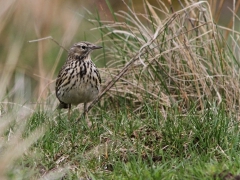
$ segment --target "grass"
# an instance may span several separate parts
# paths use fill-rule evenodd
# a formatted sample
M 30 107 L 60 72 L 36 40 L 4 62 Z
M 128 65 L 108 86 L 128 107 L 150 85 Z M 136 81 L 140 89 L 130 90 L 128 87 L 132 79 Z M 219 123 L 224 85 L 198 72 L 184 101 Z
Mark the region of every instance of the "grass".
M 83 120 L 76 123 L 77 113 L 76 111 L 70 121 L 66 121 L 66 116 L 57 118 L 55 122 L 43 112 L 36 112 L 29 121 L 26 132 L 30 132 L 43 124 L 48 127 L 42 138 L 35 143 L 31 149 L 30 154 L 24 156 L 19 163 L 11 168 L 11 172 L 20 167 L 22 173 L 28 167 L 34 168 L 34 173 L 51 172 L 63 172 L 62 176 L 66 179 L 78 178 L 107 179 L 213 179 L 213 177 L 225 170 L 238 174 L 239 172 L 239 128 L 238 130 L 239 122 L 233 117 L 229 117 L 224 107 L 216 107 L 213 109 L 206 110 L 204 114 L 198 116 L 194 107 L 189 113 L 184 115 L 176 109 L 171 109 L 165 118 L 157 109 L 158 103 L 153 106 L 146 103 L 143 111 L 148 113 L 144 118 L 133 113 L 120 111 L 118 114 L 102 111 L 100 119 L 96 120 L 92 119 L 92 125 L 89 129 L 87 122 Z M 21 176 L 16 172 L 15 178 Z M 48 173 L 44 175 L 48 177 Z
M 94 54 L 94 59 L 99 68 L 103 81 L 101 98 L 93 102 L 89 114 L 89 120 L 83 119 L 77 120 L 80 115 L 79 109 L 75 108 L 69 121 L 66 111 L 55 111 L 58 102 L 55 97 L 54 86 L 55 73 L 58 71 L 64 50 L 46 49 L 45 41 L 39 41 L 31 47 L 36 45 L 37 69 L 33 63 L 32 72 L 36 74 L 28 77 L 25 68 L 19 68 L 18 63 L 23 56 L 29 60 L 31 55 L 22 53 L 30 48 L 26 46 L 23 39 L 18 39 L 11 44 L 10 51 L 5 60 L 1 65 L 2 73 L 0 84 L 3 89 L 0 93 L 1 102 L 0 107 L 0 179 L 180 179 L 237 179 L 240 172 L 239 156 L 240 144 L 239 131 L 239 54 L 238 43 L 239 33 L 230 27 L 231 35 L 226 39 L 222 38 L 227 28 L 215 25 L 213 18 L 213 12 L 219 19 L 219 12 L 211 6 L 218 1 L 196 2 L 181 4 L 180 9 L 176 9 L 170 4 L 159 2 L 158 6 L 152 5 L 147 1 L 143 3 L 144 11 L 140 13 L 134 11 L 134 3 L 121 1 L 127 10 L 115 12 L 109 1 L 105 2 L 114 21 L 102 20 L 99 12 L 96 17 L 88 11 L 82 16 L 78 15 L 82 21 L 82 17 L 92 24 L 93 31 L 99 33 L 100 42 L 104 47 L 103 52 L 98 55 Z M 71 42 L 73 37 L 78 37 L 76 33 L 80 24 L 72 13 L 63 12 L 55 23 L 64 23 L 65 33 L 61 33 L 62 29 L 55 34 L 63 34 L 62 43 L 64 47 Z M 55 62 L 47 62 L 52 68 L 44 68 L 44 59 L 50 56 L 53 51 Z M 44 23 L 53 29 L 57 27 L 45 19 Z M 72 24 L 65 20 L 69 15 L 73 19 Z M 35 97 L 25 97 L 26 91 Z M 55 2 L 54 7 L 62 7 L 59 0 L 59 4 Z M 37 37 L 41 38 L 40 33 L 36 31 Z M 50 17 L 54 17 L 56 9 Z M 36 3 L 31 8 L 38 7 Z M 0 14 L 0 19 L 6 16 Z M 234 23 L 239 17 L 235 16 Z M 33 32 L 29 28 L 26 32 Z M 20 12 L 22 7 L 17 7 Z M 237 4 L 235 10 L 239 10 Z M 36 25 L 35 31 L 39 30 Z M 36 84 L 36 88 L 31 88 Z

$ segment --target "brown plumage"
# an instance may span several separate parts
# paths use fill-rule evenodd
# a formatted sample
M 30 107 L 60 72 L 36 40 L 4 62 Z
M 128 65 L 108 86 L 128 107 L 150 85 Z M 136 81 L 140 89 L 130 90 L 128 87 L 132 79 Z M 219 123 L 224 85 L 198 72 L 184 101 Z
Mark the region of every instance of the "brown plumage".
M 67 108 L 69 109 L 68 113 L 68 117 L 70 117 L 71 104 L 76 105 L 81 104 L 79 103 L 84 103 L 84 110 L 88 109 L 87 108 L 87 103 L 95 99 L 98 95 L 100 91 L 101 78 L 99 72 L 94 64 L 91 59 L 90 54 L 93 50 L 103 48 L 88 42 L 78 42 L 73 45 L 69 50 L 68 57 L 65 63 L 61 69 L 58 75 L 56 83 L 56 95 L 60 102 L 58 108 Z

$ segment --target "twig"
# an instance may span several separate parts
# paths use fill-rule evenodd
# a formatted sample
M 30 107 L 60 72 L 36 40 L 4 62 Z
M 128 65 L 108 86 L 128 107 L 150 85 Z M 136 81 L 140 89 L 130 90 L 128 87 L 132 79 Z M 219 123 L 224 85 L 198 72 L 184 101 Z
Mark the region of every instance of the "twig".
M 27 41 L 30 43 L 35 42 L 39 42 L 40 41 L 49 39 L 56 43 L 56 44 L 68 52 L 68 50 L 57 42 L 52 36 L 48 36 L 48 37 L 41 38 L 39 39 Z

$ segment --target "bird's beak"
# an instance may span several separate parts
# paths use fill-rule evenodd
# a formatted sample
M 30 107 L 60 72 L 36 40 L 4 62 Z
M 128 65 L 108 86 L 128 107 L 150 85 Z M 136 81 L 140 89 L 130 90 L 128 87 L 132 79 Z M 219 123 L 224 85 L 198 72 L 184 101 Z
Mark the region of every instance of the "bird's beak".
M 101 49 L 102 47 L 101 46 L 93 45 L 91 47 L 92 50 L 97 49 Z

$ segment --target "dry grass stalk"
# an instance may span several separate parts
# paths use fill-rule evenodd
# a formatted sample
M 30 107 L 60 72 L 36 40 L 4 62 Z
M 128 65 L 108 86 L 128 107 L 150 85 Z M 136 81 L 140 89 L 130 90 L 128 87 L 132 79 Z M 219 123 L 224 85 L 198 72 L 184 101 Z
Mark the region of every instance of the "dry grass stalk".
M 141 103 L 146 100 L 152 103 L 158 101 L 160 105 L 177 106 L 184 112 L 189 108 L 191 103 L 196 103 L 196 108 L 203 111 L 208 100 L 221 104 L 222 101 L 226 101 L 229 109 L 236 109 L 239 105 L 237 99 L 239 99 L 239 86 L 237 70 L 239 67 L 235 66 L 232 60 L 231 53 L 226 51 L 226 54 L 222 54 L 222 48 L 226 48 L 224 40 L 213 22 L 213 19 L 208 2 L 201 1 L 196 3 L 190 4 L 175 12 L 176 17 L 172 20 L 164 9 L 159 10 L 157 7 L 153 7 L 147 2 L 146 7 L 150 10 L 144 14 L 137 14 L 128 6 L 129 13 L 121 12 L 114 14 L 126 22 L 103 23 L 99 29 L 106 34 L 105 38 L 107 43 L 110 41 L 106 38 L 110 38 L 113 43 L 109 49 L 108 59 L 114 59 L 109 62 L 109 67 L 115 67 L 113 72 L 110 68 L 106 76 L 114 78 L 104 84 L 105 88 L 100 96 L 90 105 L 89 110 L 107 92 L 109 96 L 114 97 L 115 95 L 127 97 L 132 101 Z M 167 17 L 162 21 L 158 14 L 163 14 Z M 116 73 L 116 66 L 120 72 Z

